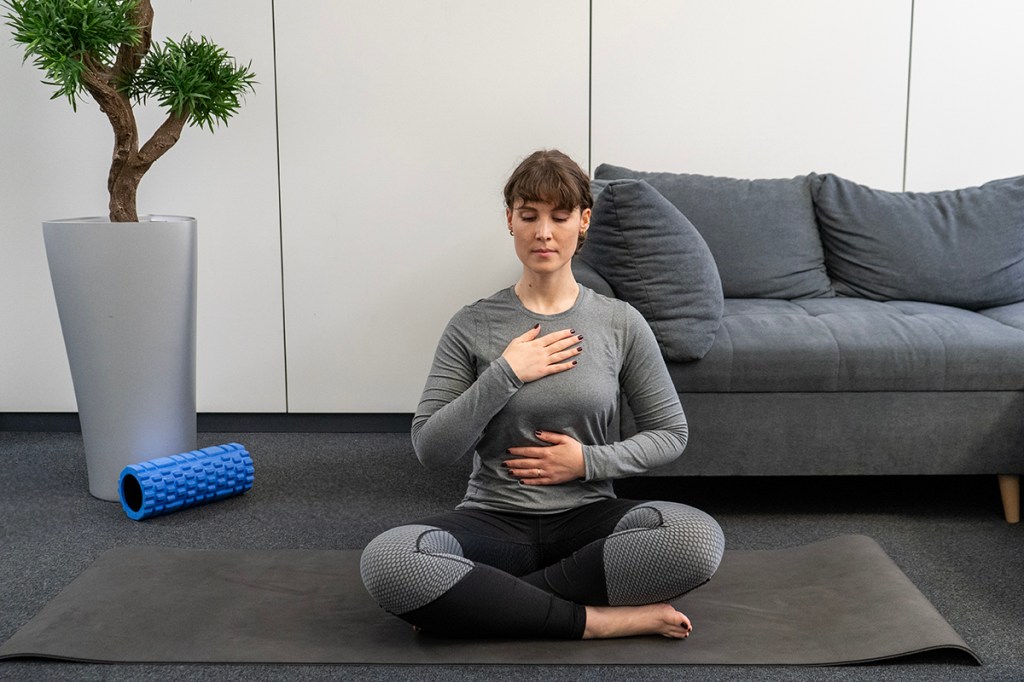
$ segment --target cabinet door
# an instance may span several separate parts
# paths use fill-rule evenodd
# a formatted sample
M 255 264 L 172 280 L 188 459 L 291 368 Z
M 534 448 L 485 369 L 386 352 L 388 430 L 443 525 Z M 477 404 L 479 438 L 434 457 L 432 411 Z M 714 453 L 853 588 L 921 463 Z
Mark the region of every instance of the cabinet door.
M 323 0 L 276 4 L 289 409 L 295 412 L 408 412 L 415 409 L 439 337 L 448 319 L 462 306 L 515 282 L 520 270 L 505 224 L 501 187 L 520 158 L 540 147 L 560 148 L 587 167 L 588 1 L 505 0 L 359 1 Z
M 813 171 L 831 171 L 879 188 L 899 189 L 902 182 L 911 10 L 911 0 L 772 0 L 644 0 L 593 0 L 593 77 L 592 160 L 637 168 L 740 177 L 786 177 Z
M 945 190 L 981 184 L 990 180 L 1024 174 L 1024 41 L 1020 38 L 1024 20 L 1024 4 L 1014 0 L 929 0 L 915 5 L 908 145 L 907 189 L 917 191 Z
M 197 354 L 197 402 L 199 411 L 283 411 L 285 407 L 280 241 L 277 181 L 272 3 L 267 0 L 225 0 L 214 3 L 156 3 L 154 38 L 206 35 L 242 61 L 250 61 L 260 83 L 234 119 L 214 133 L 187 127 L 178 143 L 144 176 L 139 193 L 139 213 L 194 215 L 199 221 L 199 248 Z M 76 407 L 41 239 L 41 220 L 103 214 L 107 212 L 106 179 L 112 144 L 109 122 L 90 99 L 83 98 L 75 114 L 65 101 L 49 101 L 50 88 L 40 83 L 41 72 L 21 61 L 20 51 L 9 44 L 9 28 L 0 28 L 0 80 L 4 82 L 5 104 L 0 110 L 0 158 L 20 160 L 0 165 L 0 187 L 3 191 L 0 260 L 0 300 L 4 318 L 0 328 L 0 411 L 74 411 Z M 140 133 L 146 138 L 164 117 L 154 103 L 138 111 Z

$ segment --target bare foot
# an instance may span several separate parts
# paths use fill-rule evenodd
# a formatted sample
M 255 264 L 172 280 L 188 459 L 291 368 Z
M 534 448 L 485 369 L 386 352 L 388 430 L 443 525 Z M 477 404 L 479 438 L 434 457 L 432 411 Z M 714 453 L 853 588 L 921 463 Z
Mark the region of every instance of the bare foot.
M 660 603 L 642 606 L 628 606 L 616 607 L 586 606 L 587 617 L 583 639 L 610 638 L 657 634 L 670 638 L 684 639 L 689 636 L 692 626 L 688 618 L 667 603 Z

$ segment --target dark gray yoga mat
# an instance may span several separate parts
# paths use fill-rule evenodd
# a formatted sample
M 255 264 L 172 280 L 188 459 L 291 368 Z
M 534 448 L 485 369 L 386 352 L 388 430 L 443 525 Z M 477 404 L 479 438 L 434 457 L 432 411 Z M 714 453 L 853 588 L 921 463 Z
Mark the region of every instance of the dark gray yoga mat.
M 653 637 L 583 642 L 454 640 L 415 633 L 410 626 L 380 610 L 362 589 L 358 569 L 358 550 L 191 550 L 155 547 L 123 547 L 106 552 L 0 648 L 0 658 L 27 656 L 106 662 L 228 663 L 575 664 L 831 664 L 873 661 L 937 649 L 961 651 L 965 662 L 980 663 L 979 659 L 872 538 L 844 536 L 808 545 L 780 550 L 728 551 L 713 581 L 675 602 L 694 621 L 693 635 L 682 641 Z

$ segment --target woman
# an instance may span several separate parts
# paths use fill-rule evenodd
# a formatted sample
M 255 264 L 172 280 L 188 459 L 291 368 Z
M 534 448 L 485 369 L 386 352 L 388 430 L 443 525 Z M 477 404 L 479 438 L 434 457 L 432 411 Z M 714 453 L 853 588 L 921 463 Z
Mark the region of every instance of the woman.
M 654 634 L 683 639 L 692 631 L 689 619 L 666 602 L 708 581 L 717 568 L 725 544 L 718 524 L 703 512 L 678 503 L 625 501 L 614 497 L 612 479 L 638 474 L 675 459 L 686 445 L 687 423 L 653 334 L 640 314 L 623 301 L 606 298 L 576 283 L 570 261 L 585 240 L 593 202 L 587 173 L 559 151 L 539 151 L 526 158 L 509 178 L 504 191 L 507 224 L 524 271 L 516 285 L 460 310 L 444 330 L 411 430 L 416 455 L 426 467 L 440 467 L 472 454 L 473 468 L 465 497 L 456 510 L 387 531 L 369 543 L 361 558 L 364 586 L 383 608 L 423 630 L 451 636 L 594 638 Z M 626 396 L 637 420 L 638 434 L 616 443 L 621 393 Z

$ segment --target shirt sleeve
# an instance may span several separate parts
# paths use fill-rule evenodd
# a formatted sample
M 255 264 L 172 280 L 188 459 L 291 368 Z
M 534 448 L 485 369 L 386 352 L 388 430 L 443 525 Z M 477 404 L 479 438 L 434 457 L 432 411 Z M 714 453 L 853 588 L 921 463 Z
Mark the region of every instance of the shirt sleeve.
M 613 444 L 583 446 L 587 480 L 612 479 L 641 474 L 675 460 L 684 450 L 688 437 L 688 425 L 676 391 L 652 331 L 642 316 L 633 307 L 627 307 L 625 317 L 625 341 L 623 362 L 620 372 L 620 384 L 635 418 L 637 431 L 634 436 Z
M 477 362 L 472 349 L 472 339 L 477 338 L 475 316 L 465 307 L 449 323 L 439 342 L 428 378 L 412 423 L 411 433 L 414 450 L 421 463 L 430 468 L 445 466 L 474 451 L 487 425 L 523 384 L 502 356 L 495 360 L 477 377 Z

